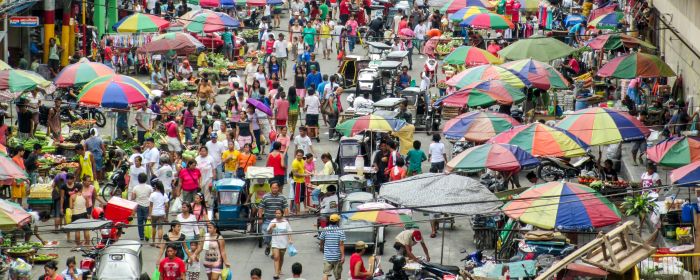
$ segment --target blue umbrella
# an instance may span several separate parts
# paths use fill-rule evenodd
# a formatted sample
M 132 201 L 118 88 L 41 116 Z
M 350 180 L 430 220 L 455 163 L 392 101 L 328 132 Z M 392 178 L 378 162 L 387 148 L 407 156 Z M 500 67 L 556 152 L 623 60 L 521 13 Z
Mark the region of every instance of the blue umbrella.
M 586 17 L 580 14 L 569 14 L 564 20 L 566 28 L 582 22 L 586 20 Z
M 266 0 L 267 4 L 270 5 L 282 5 L 284 3 L 283 0 Z

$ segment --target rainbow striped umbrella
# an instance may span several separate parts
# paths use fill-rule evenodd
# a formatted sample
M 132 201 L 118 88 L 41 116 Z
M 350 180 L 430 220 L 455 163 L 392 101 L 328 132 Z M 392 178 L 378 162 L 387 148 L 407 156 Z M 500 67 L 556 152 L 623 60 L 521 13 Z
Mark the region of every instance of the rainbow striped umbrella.
M 0 60 L 0 70 L 7 70 L 12 69 L 12 67 L 4 61 Z
M 438 99 L 434 102 L 433 106 L 445 105 L 452 107 L 487 107 L 495 104 L 506 105 L 511 105 L 520 102 L 525 99 L 525 95 L 521 92 L 517 91 L 516 94 L 503 94 L 496 91 L 488 91 L 480 89 L 473 88 L 469 89 L 462 89 L 454 93 Z
M 28 178 L 27 173 L 12 160 L 12 159 L 5 155 L 0 154 L 0 182 L 10 180 L 24 180 Z
M 576 111 L 568 115 L 557 124 L 557 127 L 564 129 L 568 131 L 589 145 L 594 146 L 601 145 L 605 145 L 627 141 L 639 140 L 644 139 L 650 134 L 650 130 L 634 117 L 625 112 L 607 108 L 593 107 Z
M 621 213 L 614 204 L 595 190 L 583 185 L 569 182 L 552 182 L 533 186 L 522 193 L 502 207 L 502 211 L 509 217 L 534 226 L 544 229 L 575 230 L 589 230 L 615 224 L 621 220 Z
M 628 55 L 616 57 L 604 65 L 598 70 L 597 75 L 601 77 L 609 77 L 626 79 L 630 79 L 638 77 L 646 78 L 661 77 L 669 77 L 676 76 L 675 72 L 660 58 L 654 55 L 636 52 Z
M 531 85 L 526 78 L 519 74 L 502 67 L 493 65 L 482 65 L 467 69 L 455 75 L 445 82 L 449 85 L 459 89 L 475 82 L 487 80 L 499 80 L 516 88 L 521 88 L 528 87 Z
M 113 25 L 112 29 L 117 32 L 126 33 L 154 32 L 157 32 L 169 26 L 169 21 L 157 16 L 148 14 L 140 13 L 134 13 L 123 18 L 119 21 Z
M 487 168 L 495 171 L 510 172 L 516 172 L 525 169 L 531 168 L 539 165 L 540 161 L 527 152 L 514 145 L 504 144 L 485 144 L 473 147 L 466 150 L 451 159 L 447 164 L 447 171 L 477 171 Z
M 460 22 L 460 27 L 470 27 L 480 29 L 491 29 L 496 30 L 513 29 L 514 25 L 512 21 L 508 19 L 501 15 L 493 13 L 483 13 L 481 14 L 476 14 L 469 17 Z
M 16 203 L 4 199 L 0 199 L 0 230 L 7 230 L 5 231 L 15 230 L 31 222 L 31 215 L 20 205 Z
M 191 19 L 185 24 L 185 28 L 188 32 L 199 33 L 203 32 L 208 33 L 222 31 L 226 28 L 232 28 L 240 26 L 240 22 L 236 19 L 232 17 L 225 13 L 219 12 L 214 12 L 206 10 L 202 10 L 197 14 L 191 17 Z
M 509 115 L 486 111 L 473 111 L 457 116 L 445 123 L 442 131 L 447 139 L 458 140 L 463 138 L 464 140 L 480 143 L 485 142 L 499 133 L 510 129 L 521 124 Z
M 344 135 L 347 136 L 351 136 L 364 131 L 376 131 L 387 132 L 398 131 L 407 124 L 404 120 L 390 118 L 386 118 L 381 116 L 370 114 L 345 121 L 337 125 L 336 129 Z
M 68 87 L 81 86 L 89 82 L 98 77 L 114 74 L 115 73 L 113 69 L 99 62 L 90 62 L 86 60 L 65 67 L 61 72 L 60 71 L 54 80 L 54 82 L 58 88 L 64 88 Z
M 392 205 L 382 202 L 368 202 L 357 206 L 357 210 L 361 210 L 353 213 L 349 216 L 349 220 L 358 220 L 387 225 L 395 225 L 412 224 L 413 222 L 411 215 L 411 210 L 405 209 L 397 209 Z
M 450 0 L 445 3 L 440 9 L 440 13 L 454 13 L 465 7 L 475 6 L 484 8 L 488 9 L 492 9 L 494 7 L 489 1 L 485 0 Z
M 656 47 L 649 43 L 638 38 L 623 34 L 603 34 L 605 35 L 600 35 L 585 43 L 593 49 L 598 50 L 604 49 L 605 50 L 614 50 L 618 49 L 622 47 L 631 48 L 642 47 L 650 49 L 656 49 Z
M 647 158 L 652 161 L 662 166 L 679 167 L 690 164 L 697 161 L 700 161 L 700 137 L 684 137 L 674 137 L 666 139 L 647 149 Z
M 203 8 L 219 8 L 217 7 L 226 8 L 232 8 L 236 6 L 234 1 L 232 0 L 199 0 L 199 5 Z
M 11 92 L 21 92 L 33 89 L 37 87 L 47 87 L 52 83 L 45 79 L 35 72 L 15 69 L 9 69 L 7 70 L 0 70 L 0 90 L 8 90 Z
M 480 48 L 469 46 L 460 46 L 453 51 L 444 58 L 443 61 L 445 64 L 462 65 L 472 66 L 476 65 L 491 64 L 501 64 L 502 60 L 485 50 Z
M 676 184 L 683 186 L 696 186 L 700 184 L 700 160 L 673 170 L 671 171 L 670 175 L 671 183 Z
M 620 23 L 624 16 L 623 12 L 613 12 L 608 14 L 597 17 L 589 22 L 587 26 L 590 28 L 603 29 L 618 29 Z
M 469 17 L 473 15 L 484 13 L 488 13 L 491 12 L 487 9 L 483 7 L 477 6 L 467 6 L 467 7 L 459 9 L 459 10 L 449 16 L 449 19 L 453 21 L 458 21 L 460 22 Z
M 186 55 L 205 48 L 201 42 L 190 34 L 183 32 L 168 32 L 170 33 L 161 34 L 153 38 L 152 41 L 144 45 L 138 49 L 139 52 L 148 53 L 165 53 L 171 51 L 175 51 L 180 55 Z
M 148 102 L 147 96 L 150 95 L 150 89 L 134 78 L 128 76 L 127 75 L 108 75 L 97 78 L 85 85 L 78 96 L 78 102 L 84 105 L 89 106 L 112 108 L 122 109 L 127 108 L 131 105 L 143 104 Z
M 549 90 L 550 88 L 559 89 L 568 89 L 571 85 L 565 77 L 562 74 L 549 64 L 530 59 L 524 59 L 506 63 L 501 66 L 517 73 L 526 78 L 531 83 L 532 87 L 545 90 Z
M 537 122 L 533 123 L 514 127 L 510 130 L 502 132 L 491 139 L 488 143 L 502 143 L 515 145 L 537 157 L 576 157 L 585 155 L 590 147 L 583 141 L 564 129 L 549 126 Z

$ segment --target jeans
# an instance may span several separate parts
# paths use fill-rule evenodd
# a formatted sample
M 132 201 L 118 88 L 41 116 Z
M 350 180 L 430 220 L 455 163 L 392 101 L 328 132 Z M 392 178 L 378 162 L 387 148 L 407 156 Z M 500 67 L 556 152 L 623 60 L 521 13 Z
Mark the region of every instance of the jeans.
M 192 142 L 192 128 L 185 127 L 184 130 L 185 134 L 186 142 Z
M 140 240 L 144 240 L 144 226 L 147 220 L 149 211 L 149 207 L 139 206 L 137 208 L 137 215 L 138 233 Z
M 329 129 L 329 139 L 333 139 L 336 135 L 337 134 L 339 134 L 335 128 L 338 122 L 338 117 L 337 115 L 335 116 L 328 115 Z
M 408 48 L 408 58 L 409 66 L 409 70 L 412 70 L 412 65 L 413 63 L 412 58 L 413 50 L 413 46 L 412 43 L 410 48 Z
M 264 233 L 264 238 L 263 240 L 264 244 L 268 244 L 268 246 L 271 242 L 271 235 L 268 234 L 267 231 L 266 231 L 271 221 L 271 219 L 265 218 L 264 219 L 262 226 L 262 230 Z M 258 209 L 258 211 L 262 211 L 262 209 Z
M 137 131 L 137 140 L 140 145 L 144 145 L 143 144 L 145 141 L 145 137 L 146 131 Z
M 223 178 L 224 171 L 224 167 L 223 164 L 219 164 L 216 168 L 216 179 L 220 179 Z
M 355 42 L 357 38 L 357 36 L 353 35 L 349 35 L 348 38 L 349 44 L 349 48 L 350 52 L 353 52 L 355 46 Z
M 315 188 L 311 193 L 311 198 L 312 204 L 317 205 L 321 204 L 320 203 L 319 198 L 321 192 L 320 188 Z

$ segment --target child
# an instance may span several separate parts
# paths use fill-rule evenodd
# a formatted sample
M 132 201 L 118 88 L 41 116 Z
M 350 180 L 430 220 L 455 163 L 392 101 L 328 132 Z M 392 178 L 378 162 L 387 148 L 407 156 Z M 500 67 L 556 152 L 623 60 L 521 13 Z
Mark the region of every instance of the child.
M 307 189 L 314 188 L 311 184 L 311 177 L 314 174 L 315 170 L 315 162 L 313 156 L 313 154 L 309 153 L 307 153 L 304 159 L 305 160 L 304 165 L 305 172 L 306 174 L 310 174 L 311 176 L 307 176 L 305 176 L 305 183 L 307 187 L 308 185 Z M 309 201 L 311 200 L 310 198 Z
M 413 149 L 408 152 L 406 159 L 409 164 L 408 172 L 408 176 L 410 176 L 423 173 L 421 166 L 422 162 L 427 160 L 427 156 L 425 154 L 421 149 L 421 141 L 413 141 Z
M 390 171 L 390 181 L 395 181 L 400 180 L 405 178 L 407 172 L 405 167 L 405 162 L 403 158 L 397 158 L 396 162 L 396 166 L 392 167 Z
M 192 241 L 190 244 L 190 249 L 192 253 L 191 257 L 187 261 L 187 265 L 186 280 L 196 280 L 200 279 L 201 263 L 199 259 L 199 254 L 201 250 L 198 250 L 198 242 Z

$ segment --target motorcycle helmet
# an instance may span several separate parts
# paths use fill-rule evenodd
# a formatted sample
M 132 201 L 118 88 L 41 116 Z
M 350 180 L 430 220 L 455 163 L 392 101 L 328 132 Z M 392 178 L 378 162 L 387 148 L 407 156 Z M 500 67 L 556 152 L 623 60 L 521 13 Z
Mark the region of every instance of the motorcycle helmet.
M 103 208 L 99 207 L 94 207 L 92 211 L 91 216 L 94 219 L 100 219 L 104 217 L 104 212 Z
M 336 214 L 332 214 L 329 218 L 329 221 L 334 222 L 339 222 L 340 220 L 340 215 Z

